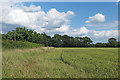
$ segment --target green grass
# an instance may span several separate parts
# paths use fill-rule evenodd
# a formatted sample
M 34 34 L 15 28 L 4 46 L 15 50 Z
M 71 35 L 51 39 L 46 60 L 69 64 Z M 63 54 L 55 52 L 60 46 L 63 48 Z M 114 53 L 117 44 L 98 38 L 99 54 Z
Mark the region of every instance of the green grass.
M 4 49 L 8 49 L 21 48 L 36 48 L 44 46 L 45 45 L 34 43 L 33 43 L 25 41 L 26 42 L 20 41 L 14 41 L 6 40 L 2 40 L 2 48 Z
M 3 67 L 2 65 L 3 70 L 2 74 L 3 74 L 2 78 L 117 78 L 118 76 L 118 48 L 48 48 L 42 47 L 44 48 L 25 49 L 18 49 L 4 50 L 3 53 Z

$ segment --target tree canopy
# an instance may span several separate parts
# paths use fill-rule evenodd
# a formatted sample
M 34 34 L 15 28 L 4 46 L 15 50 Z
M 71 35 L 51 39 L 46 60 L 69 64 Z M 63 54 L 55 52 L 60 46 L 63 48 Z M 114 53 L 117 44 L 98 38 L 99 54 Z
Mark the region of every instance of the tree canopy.
M 16 29 L 8 32 L 9 33 L 3 34 L 2 35 L 2 39 L 6 40 L 19 41 L 26 41 L 34 43 L 43 44 L 45 45 L 43 46 L 47 46 L 60 47 L 118 47 L 120 44 L 120 42 L 116 42 L 118 41 L 114 38 L 112 38 L 108 39 L 108 43 L 99 43 L 93 44 L 93 41 L 88 37 L 87 36 L 83 37 L 74 37 L 66 35 L 62 35 L 56 34 L 52 37 L 43 32 L 44 33 L 40 33 L 42 34 L 36 32 L 32 30 L 29 30 L 24 27 L 25 28 L 17 27 Z

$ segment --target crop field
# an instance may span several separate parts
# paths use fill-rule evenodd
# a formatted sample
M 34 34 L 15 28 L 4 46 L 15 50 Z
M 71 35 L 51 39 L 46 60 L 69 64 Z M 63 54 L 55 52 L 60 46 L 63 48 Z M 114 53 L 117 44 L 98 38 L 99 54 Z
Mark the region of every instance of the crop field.
M 2 55 L 2 77 L 5 78 L 117 78 L 118 76 L 118 48 L 57 48 L 41 47 L 43 48 L 25 49 L 17 49 L 3 50 Z

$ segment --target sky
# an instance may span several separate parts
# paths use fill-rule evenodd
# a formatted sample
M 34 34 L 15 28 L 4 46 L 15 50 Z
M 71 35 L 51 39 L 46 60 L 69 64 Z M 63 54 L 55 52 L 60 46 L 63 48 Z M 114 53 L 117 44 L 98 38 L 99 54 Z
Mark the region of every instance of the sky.
M 1 0 L 1 2 L 116 2 L 120 1 L 120 0 Z
M 55 34 L 67 35 L 75 37 L 77 36 L 82 37 L 86 36 L 90 37 L 93 41 L 94 43 L 99 42 L 107 42 L 108 39 L 112 37 L 116 38 L 117 40 L 118 36 L 118 4 L 115 2 L 24 2 L 10 3 L 6 2 L 2 7 L 2 12 L 0 15 L 0 22 L 2 25 L 2 33 L 5 33 L 12 30 L 17 27 L 25 27 L 29 29 L 32 29 L 37 32 L 40 33 L 44 32 L 51 36 L 52 36 Z

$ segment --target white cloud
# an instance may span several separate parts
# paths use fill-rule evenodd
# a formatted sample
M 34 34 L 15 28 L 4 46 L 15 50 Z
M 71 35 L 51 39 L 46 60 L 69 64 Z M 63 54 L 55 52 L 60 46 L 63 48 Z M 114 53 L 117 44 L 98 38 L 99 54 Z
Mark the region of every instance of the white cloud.
M 86 24 L 87 27 L 89 27 L 100 30 L 101 29 L 118 29 L 118 21 L 114 21 L 110 22 L 103 23 L 95 24 Z
M 30 5 L 29 7 L 25 6 L 21 6 L 22 9 L 27 12 L 34 12 L 41 11 L 41 7 L 39 6 Z
M 0 29 L 0 34 L 3 34 L 1 30 Z
M 89 33 L 87 32 L 89 31 L 85 28 L 87 27 L 82 27 L 81 29 L 80 27 L 80 33 L 85 34 Z
M 118 38 L 118 30 L 105 30 L 101 31 L 89 30 L 85 27 L 82 27 L 78 29 L 74 29 L 73 31 L 69 31 L 69 33 L 68 34 L 72 36 L 83 36 L 81 37 L 86 36 L 87 36 L 91 38 L 93 40 L 95 41 L 93 42 L 107 42 L 108 38 L 115 37 L 113 38 Z
M 68 33 L 74 36 L 75 35 L 80 35 L 78 36 L 85 35 L 87 34 L 89 30 L 87 29 L 85 28 L 87 27 L 82 27 L 79 29 L 73 29 L 72 32 Z
M 4 8 L 2 16 L 1 14 L 0 17 L 2 18 L 1 22 L 5 24 L 21 25 L 32 29 L 40 33 L 43 31 L 46 32 L 49 30 L 49 33 L 51 29 L 51 31 L 55 30 L 59 32 L 64 32 L 69 29 L 70 18 L 73 16 L 74 16 L 74 12 L 70 11 L 65 12 L 67 13 L 63 12 L 60 12 L 58 11 L 54 8 L 50 9 L 46 14 L 43 10 L 42 11 L 40 6 L 36 6 L 32 5 L 28 7 L 26 6 L 20 6 L 18 7 L 14 5 L 15 6 L 10 7 L 10 6 L 6 8 Z
M 98 13 L 96 14 L 93 16 L 88 18 L 90 19 L 84 22 L 86 23 L 98 23 L 105 22 L 105 16 L 103 14 Z
M 90 33 L 89 33 L 91 36 L 91 38 L 95 39 L 97 42 L 107 42 L 108 39 L 113 37 L 117 39 L 118 37 L 118 30 L 105 30 L 101 31 L 90 31 Z M 94 35 L 92 35 L 92 34 L 93 34 Z
M 117 0 L 118 3 L 120 0 Z
M 0 2 L 30 2 L 34 0 L 32 0 L 0 0 Z
M 71 28 L 67 25 L 63 25 L 59 28 L 56 28 L 56 31 L 65 32 L 69 31 L 69 28 Z

